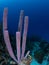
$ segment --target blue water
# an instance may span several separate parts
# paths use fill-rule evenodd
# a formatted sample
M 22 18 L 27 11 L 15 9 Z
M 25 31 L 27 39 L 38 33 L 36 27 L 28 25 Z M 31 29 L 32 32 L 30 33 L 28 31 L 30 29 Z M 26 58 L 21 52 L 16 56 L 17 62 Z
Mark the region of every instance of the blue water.
M 28 15 L 29 17 L 29 23 L 28 34 L 29 36 L 33 35 L 37 35 L 41 37 L 47 41 L 49 41 L 49 0 L 0 0 L 0 21 L 2 21 L 3 13 L 3 9 L 6 7 L 8 7 L 8 28 L 11 33 L 12 31 L 12 35 L 13 33 L 14 35 L 17 30 L 18 23 L 19 19 L 19 14 L 21 9 L 25 10 L 24 11 L 24 15 Z

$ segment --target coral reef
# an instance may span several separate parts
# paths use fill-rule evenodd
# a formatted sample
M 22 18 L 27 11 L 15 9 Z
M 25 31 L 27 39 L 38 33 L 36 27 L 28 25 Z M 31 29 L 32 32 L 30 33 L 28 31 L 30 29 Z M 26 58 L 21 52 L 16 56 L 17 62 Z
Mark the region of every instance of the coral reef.
M 17 65 L 17 61 L 16 61 L 18 59 L 18 61 L 20 61 L 20 56 L 21 56 L 21 62 L 20 62 L 23 65 L 24 63 L 25 65 L 34 65 L 35 64 L 35 65 L 41 65 L 42 64 L 42 65 L 48 65 L 49 64 L 49 43 L 44 40 L 42 40 L 43 39 L 37 36 L 33 36 L 29 38 L 29 37 L 26 37 L 27 36 L 28 22 L 27 22 L 27 24 L 25 22 L 28 21 L 28 16 L 26 20 L 26 16 L 24 20 L 24 31 L 22 36 L 22 23 L 23 23 L 23 16 L 24 16 L 24 11 L 22 9 L 20 13 L 19 24 L 18 24 L 18 32 L 16 32 L 16 36 L 14 35 L 9 34 L 9 32 L 8 32 L 8 28 L 7 28 L 7 13 L 8 13 L 8 10 L 6 8 L 4 9 L 4 13 L 3 13 L 3 22 L 0 23 L 0 65 Z M 10 42 L 8 42 L 8 45 L 9 43 L 12 44 L 10 45 L 12 49 L 12 54 L 11 54 L 11 52 L 9 52 L 9 49 L 7 48 L 7 44 L 6 44 L 7 41 L 5 41 L 5 38 L 3 37 L 3 32 L 6 32 L 4 33 L 5 35 L 8 34 L 8 37 L 6 37 L 8 39 L 8 37 L 9 37 L 10 40 L 9 40 Z M 13 54 L 14 51 L 14 56 L 11 55 Z M 22 57 L 20 52 L 22 52 Z M 20 49 L 20 46 L 23 47 Z M 22 52 L 22 50 L 24 50 L 24 52 Z M 24 42 L 24 39 L 25 39 L 25 42 Z M 20 44 L 20 41 L 22 44 Z M 18 53 L 18 51 L 21 51 Z M 14 58 L 14 56 L 17 56 Z M 18 58 L 15 60 L 15 58 Z M 25 34 L 24 32 L 26 32 Z M 20 39 L 18 40 L 18 38 Z M 15 43 L 17 44 L 15 45 Z M 18 50 L 16 51 L 16 49 Z M 30 53 L 30 55 L 28 55 Z M 26 57 L 24 58 L 24 56 Z M 19 46 L 19 49 L 18 46 Z M 4 30 L 2 31 L 2 30 Z M 26 40 L 26 39 L 28 39 Z M 26 43 L 28 43 L 26 44 Z M 28 51 L 28 50 L 30 50 Z M 3 25 L 2 25 L 3 24 Z M 27 27 L 26 26 L 27 26 Z M 3 28 L 2 28 L 3 27 Z M 8 32 L 8 33 L 7 32 Z M 24 38 L 25 37 L 25 38 Z M 11 42 L 11 43 L 10 42 Z M 19 43 L 19 44 L 18 44 Z M 24 43 L 24 44 L 23 43 Z M 8 49 L 8 50 L 7 50 Z M 16 55 L 17 54 L 17 55 Z M 15 61 L 14 60 L 15 60 Z M 29 62 L 29 63 L 28 63 Z M 31 64 L 30 64 L 31 63 Z

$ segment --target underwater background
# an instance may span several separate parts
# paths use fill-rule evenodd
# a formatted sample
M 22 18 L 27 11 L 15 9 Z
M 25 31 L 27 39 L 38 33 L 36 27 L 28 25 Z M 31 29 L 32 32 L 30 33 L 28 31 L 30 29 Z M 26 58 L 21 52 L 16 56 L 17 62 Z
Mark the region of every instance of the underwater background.
M 1 45 L 0 50 L 0 58 L 2 54 L 4 56 L 5 56 L 8 61 L 9 62 L 12 60 L 9 56 L 9 55 L 6 49 L 4 44 L 3 43 L 4 42 L 2 38 L 3 38 L 2 32 L 1 31 L 2 31 L 2 27 L 3 15 L 4 8 L 7 7 L 8 9 L 8 21 L 7 19 L 8 23 L 8 28 L 10 35 L 10 40 L 12 41 L 12 46 L 14 51 L 15 50 L 14 46 L 16 45 L 14 44 L 13 43 L 15 43 L 15 32 L 17 31 L 19 19 L 20 11 L 23 10 L 24 10 L 24 16 L 27 15 L 25 16 L 29 16 L 29 22 L 28 33 L 27 40 L 26 51 L 29 50 L 31 51 L 30 55 L 31 55 L 33 59 L 31 65 L 49 65 L 49 0 L 0 0 L 0 34 L 1 34 L 0 37 L 0 47 Z M 3 61 L 2 59 L 0 62 L 0 64 L 2 60 Z M 3 45 L 3 50 L 2 48 Z M 7 64 L 10 65 L 9 63 Z M 2 45 L 1 43 L 2 42 Z M 15 51 L 14 52 L 15 54 Z
M 29 17 L 29 22 L 28 35 L 30 36 L 35 35 L 39 36 L 48 41 L 49 41 L 49 0 L 0 0 L 0 23 L 2 20 L 3 14 L 3 10 L 6 6 L 8 9 L 8 28 L 11 33 L 12 31 L 12 34 L 16 34 L 15 33 L 17 29 L 17 27 L 19 20 L 19 16 L 20 10 L 24 10 L 24 12 L 25 14 L 23 15 L 28 15 Z

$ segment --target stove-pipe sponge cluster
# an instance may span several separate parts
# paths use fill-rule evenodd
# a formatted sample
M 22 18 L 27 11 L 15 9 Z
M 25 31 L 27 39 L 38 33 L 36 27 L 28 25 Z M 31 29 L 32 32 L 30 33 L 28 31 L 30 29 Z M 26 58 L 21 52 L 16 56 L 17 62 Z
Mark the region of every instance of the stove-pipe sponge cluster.
M 31 61 L 31 57 L 29 55 L 30 51 L 27 52 L 25 56 L 24 56 L 26 44 L 27 33 L 28 27 L 28 16 L 25 16 L 24 21 L 24 28 L 22 42 L 22 54 L 20 51 L 21 47 L 20 46 L 21 39 L 22 27 L 23 22 L 24 12 L 25 11 L 21 10 L 20 15 L 18 27 L 18 31 L 16 33 L 16 45 L 17 55 L 16 53 L 17 57 L 17 60 L 13 52 L 11 44 L 9 37 L 9 34 L 7 26 L 7 21 L 8 9 L 6 8 L 4 8 L 3 19 L 3 30 L 4 40 L 8 51 L 11 58 L 17 63 L 19 64 L 17 65 L 29 65 L 27 64 L 30 60 Z M 28 55 L 30 58 L 28 60 L 27 57 Z

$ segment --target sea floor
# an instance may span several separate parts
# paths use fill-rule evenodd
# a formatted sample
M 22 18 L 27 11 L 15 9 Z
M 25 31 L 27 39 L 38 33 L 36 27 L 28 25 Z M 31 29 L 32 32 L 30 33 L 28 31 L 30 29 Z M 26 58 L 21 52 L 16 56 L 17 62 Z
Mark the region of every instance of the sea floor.
M 49 62 L 47 60 L 43 60 L 42 64 L 39 64 L 33 57 L 33 59 L 30 65 L 48 65 Z

